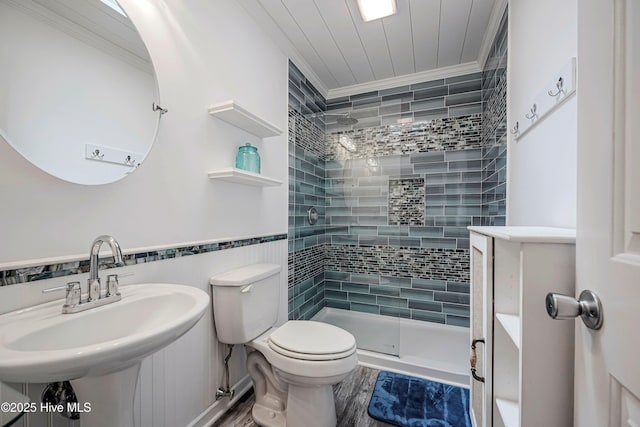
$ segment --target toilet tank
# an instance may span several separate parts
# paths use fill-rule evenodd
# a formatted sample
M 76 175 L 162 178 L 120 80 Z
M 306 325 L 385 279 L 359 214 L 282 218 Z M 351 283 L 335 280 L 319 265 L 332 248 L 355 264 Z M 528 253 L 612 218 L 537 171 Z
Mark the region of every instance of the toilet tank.
M 214 317 L 218 340 L 223 343 L 230 344 L 237 344 L 248 343 L 276 324 L 279 306 L 280 276 L 281 265 L 273 264 L 253 264 L 225 272 L 210 278 L 212 288 Z

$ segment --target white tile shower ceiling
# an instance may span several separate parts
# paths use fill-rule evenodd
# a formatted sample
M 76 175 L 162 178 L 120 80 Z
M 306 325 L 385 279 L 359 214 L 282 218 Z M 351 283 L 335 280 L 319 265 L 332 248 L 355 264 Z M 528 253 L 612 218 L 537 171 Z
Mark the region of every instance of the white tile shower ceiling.
M 397 14 L 388 17 L 365 23 L 360 14 L 356 0 L 256 0 L 280 29 L 329 90 L 359 84 L 478 61 L 482 44 L 495 0 L 397 0 Z

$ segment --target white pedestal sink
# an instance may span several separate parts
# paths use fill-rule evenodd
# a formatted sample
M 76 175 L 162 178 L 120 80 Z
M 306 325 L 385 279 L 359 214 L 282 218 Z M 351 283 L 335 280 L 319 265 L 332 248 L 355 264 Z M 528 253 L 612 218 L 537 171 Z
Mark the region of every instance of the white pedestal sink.
M 81 425 L 92 427 L 133 426 L 133 401 L 141 360 L 176 340 L 194 326 L 204 313 L 209 303 L 209 295 L 203 291 L 189 286 L 164 284 L 141 284 L 121 287 L 122 301 L 74 314 L 61 314 L 62 302 L 56 301 L 5 314 L 0 317 L 0 381 L 45 383 L 58 381 L 71 380 L 82 409 L 85 402 L 90 404 L 91 411 L 81 412 Z

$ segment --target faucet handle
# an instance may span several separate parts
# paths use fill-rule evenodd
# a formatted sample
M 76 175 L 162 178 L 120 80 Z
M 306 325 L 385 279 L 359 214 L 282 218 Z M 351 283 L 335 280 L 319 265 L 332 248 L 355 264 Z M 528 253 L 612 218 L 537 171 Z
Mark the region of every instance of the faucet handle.
M 118 288 L 119 287 L 118 276 L 117 274 L 111 274 L 107 276 L 107 288 L 105 297 L 116 296 L 114 295 L 119 295 Z
M 64 306 L 69 308 L 80 304 L 81 300 L 81 286 L 79 281 L 75 281 L 67 283 L 66 288 L 66 298 Z

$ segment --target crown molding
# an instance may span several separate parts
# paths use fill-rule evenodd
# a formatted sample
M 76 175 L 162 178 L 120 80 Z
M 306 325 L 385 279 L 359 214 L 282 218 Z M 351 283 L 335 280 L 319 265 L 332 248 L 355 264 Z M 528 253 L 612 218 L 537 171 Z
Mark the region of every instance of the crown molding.
M 490 16 L 489 23 L 485 32 L 479 52 L 477 62 L 483 70 L 489 57 L 491 47 L 492 47 L 504 14 L 508 5 L 508 0 L 495 0 L 495 2 Z
M 395 87 L 428 81 L 458 76 L 482 71 L 477 61 L 429 70 L 391 78 L 377 80 L 370 82 L 330 89 L 329 90 L 326 98 L 330 99 L 358 94 L 377 90 L 390 89 Z
M 320 94 L 326 98 L 329 90 L 326 85 L 318 76 L 312 68 L 303 57 L 303 56 L 295 47 L 281 29 L 273 20 L 258 0 L 237 0 L 248 14 L 258 25 L 275 43 L 282 51 L 298 68 L 320 93 Z

